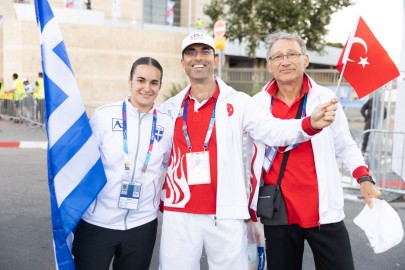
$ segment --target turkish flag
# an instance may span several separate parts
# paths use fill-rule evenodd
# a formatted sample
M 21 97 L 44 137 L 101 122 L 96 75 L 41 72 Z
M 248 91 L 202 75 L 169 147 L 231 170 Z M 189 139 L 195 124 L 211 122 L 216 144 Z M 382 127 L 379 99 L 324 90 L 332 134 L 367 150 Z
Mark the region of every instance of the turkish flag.
M 398 77 L 400 74 L 396 65 L 391 59 L 386 51 L 381 45 L 369 28 L 363 19 L 359 17 L 358 24 L 354 33 L 350 37 L 343 50 L 337 64 L 337 69 L 350 84 L 356 92 L 358 97 L 361 98 L 394 79 Z

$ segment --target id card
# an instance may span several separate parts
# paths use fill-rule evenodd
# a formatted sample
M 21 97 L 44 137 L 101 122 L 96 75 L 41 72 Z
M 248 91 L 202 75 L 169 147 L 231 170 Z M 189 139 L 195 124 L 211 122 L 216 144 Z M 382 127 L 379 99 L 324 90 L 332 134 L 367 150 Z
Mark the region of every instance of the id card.
M 131 209 L 135 210 L 138 209 L 139 200 L 141 191 L 141 186 L 142 184 L 138 182 L 134 182 L 124 181 L 122 183 L 120 195 L 119 200 L 119 208 L 126 209 Z
M 265 155 L 263 163 L 263 169 L 267 172 L 269 172 L 271 166 L 273 162 L 277 152 L 277 148 L 275 147 L 266 146 Z
M 199 152 L 187 153 L 186 156 L 187 172 L 187 176 L 188 184 L 191 185 L 203 184 L 207 184 L 211 183 L 210 174 L 209 151 L 205 151 L 203 152 Z

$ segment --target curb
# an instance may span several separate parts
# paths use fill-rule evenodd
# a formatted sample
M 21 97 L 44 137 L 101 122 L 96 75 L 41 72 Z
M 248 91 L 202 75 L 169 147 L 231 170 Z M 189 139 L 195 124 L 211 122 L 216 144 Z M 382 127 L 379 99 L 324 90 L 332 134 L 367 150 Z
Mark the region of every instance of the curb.
M 47 149 L 48 143 L 47 141 L 8 141 L 4 142 L 0 142 L 0 148 L 16 148 L 35 149 Z

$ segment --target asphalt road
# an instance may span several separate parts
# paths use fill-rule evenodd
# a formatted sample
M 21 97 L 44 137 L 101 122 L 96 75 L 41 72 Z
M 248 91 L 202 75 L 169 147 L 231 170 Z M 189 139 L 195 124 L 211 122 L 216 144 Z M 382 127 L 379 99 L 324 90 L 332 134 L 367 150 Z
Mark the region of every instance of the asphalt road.
M 55 269 L 53 254 L 49 200 L 49 195 L 47 183 L 46 150 L 34 149 L 0 148 L 0 249 L 0 270 L 24 270 L 28 269 L 39 270 Z M 361 201 L 352 201 L 346 200 L 345 206 L 346 216 L 345 222 L 350 234 L 356 270 L 405 270 L 405 240 L 391 250 L 381 254 L 374 254 L 363 231 L 352 223 L 353 218 L 360 212 L 364 205 Z M 303 270 L 310 270 L 315 269 L 311 252 L 307 246 L 304 256 L 304 263 Z M 398 212 L 401 217 L 403 224 L 405 224 L 405 204 L 404 199 L 390 203 Z M 160 237 L 159 232 L 151 267 L 152 270 L 158 269 L 158 249 Z M 201 270 L 208 269 L 205 258 L 203 256 Z

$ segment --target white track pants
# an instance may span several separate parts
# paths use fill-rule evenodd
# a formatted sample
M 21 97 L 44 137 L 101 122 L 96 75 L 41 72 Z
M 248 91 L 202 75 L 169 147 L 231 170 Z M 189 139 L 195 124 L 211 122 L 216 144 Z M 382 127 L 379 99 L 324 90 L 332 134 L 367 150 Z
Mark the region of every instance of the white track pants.
M 206 253 L 210 270 L 244 270 L 248 269 L 247 241 L 247 232 L 244 220 L 215 220 L 213 215 L 192 214 L 179 212 L 165 211 L 163 215 L 162 231 L 160 247 L 160 270 L 199 270 L 203 247 Z

